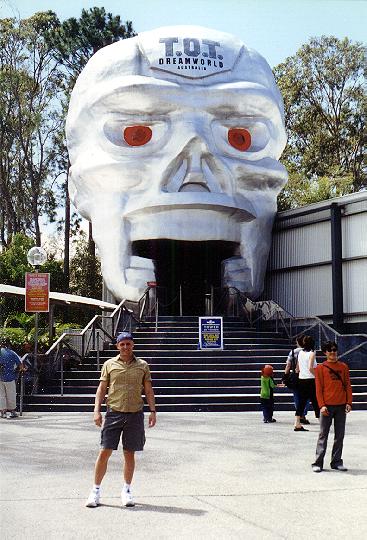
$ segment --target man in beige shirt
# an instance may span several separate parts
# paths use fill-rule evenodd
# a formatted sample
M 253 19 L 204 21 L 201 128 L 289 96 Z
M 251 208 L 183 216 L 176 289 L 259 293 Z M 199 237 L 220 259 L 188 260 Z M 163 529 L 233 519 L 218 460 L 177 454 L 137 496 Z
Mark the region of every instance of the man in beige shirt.
M 107 469 L 108 462 L 113 450 L 117 450 L 120 438 L 122 442 L 124 459 L 123 475 L 124 481 L 121 496 L 123 506 L 131 507 L 135 504 L 130 489 L 135 467 L 135 451 L 142 451 L 145 443 L 145 436 L 142 391 L 144 393 L 150 409 L 149 420 L 149 427 L 153 427 L 156 423 L 155 399 L 151 381 L 150 369 L 147 362 L 134 356 L 133 352 L 134 344 L 132 335 L 126 331 L 117 335 L 116 346 L 120 354 L 108 360 L 103 365 L 99 384 L 96 394 L 94 412 L 94 423 L 101 428 L 102 424 L 101 406 L 108 388 L 107 405 L 107 410 L 101 433 L 101 448 L 95 466 L 95 472 L 94 485 L 86 503 L 86 507 L 98 507 L 100 499 L 100 486 Z

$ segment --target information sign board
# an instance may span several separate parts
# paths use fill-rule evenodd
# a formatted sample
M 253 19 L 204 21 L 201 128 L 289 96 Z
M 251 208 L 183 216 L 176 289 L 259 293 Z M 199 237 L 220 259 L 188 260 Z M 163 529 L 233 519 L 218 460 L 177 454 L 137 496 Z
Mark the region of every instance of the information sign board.
M 50 274 L 48 273 L 27 272 L 25 276 L 25 312 L 49 312 L 49 304 Z
M 223 349 L 223 317 L 199 317 L 199 348 L 207 350 L 208 349 Z

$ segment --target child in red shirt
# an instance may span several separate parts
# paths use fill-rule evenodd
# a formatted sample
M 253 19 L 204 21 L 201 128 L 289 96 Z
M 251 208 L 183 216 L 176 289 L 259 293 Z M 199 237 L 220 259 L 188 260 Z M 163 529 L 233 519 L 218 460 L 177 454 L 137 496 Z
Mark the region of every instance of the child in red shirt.
M 316 458 L 312 466 L 313 472 L 322 472 L 324 457 L 326 452 L 328 435 L 333 419 L 334 421 L 334 441 L 330 465 L 333 470 L 344 471 L 348 470 L 343 466 L 342 454 L 345 429 L 346 413 L 349 413 L 352 407 L 352 390 L 351 386 L 348 366 L 344 363 L 338 360 L 337 353 L 337 346 L 335 342 L 328 341 L 322 345 L 321 350 L 326 356 L 326 361 L 319 365 L 315 370 L 316 392 L 317 400 L 320 407 L 320 430 L 316 450 Z

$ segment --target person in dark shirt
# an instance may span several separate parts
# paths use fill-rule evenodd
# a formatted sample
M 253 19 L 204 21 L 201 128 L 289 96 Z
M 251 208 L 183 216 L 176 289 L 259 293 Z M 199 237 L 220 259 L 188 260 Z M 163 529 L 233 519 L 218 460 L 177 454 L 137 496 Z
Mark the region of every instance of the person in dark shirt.
M 14 351 L 10 349 L 8 341 L 3 340 L 0 349 L 0 409 L 2 418 L 14 418 L 18 416 L 16 410 L 16 381 L 18 373 L 18 370 L 21 366 L 21 361 L 18 355 Z

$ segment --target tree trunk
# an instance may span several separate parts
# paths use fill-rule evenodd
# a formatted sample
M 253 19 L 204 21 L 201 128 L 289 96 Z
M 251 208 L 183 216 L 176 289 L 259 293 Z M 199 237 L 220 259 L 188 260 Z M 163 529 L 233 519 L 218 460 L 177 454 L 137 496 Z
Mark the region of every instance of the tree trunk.
M 88 251 L 91 256 L 95 257 L 95 243 L 93 239 L 92 232 L 93 234 L 92 228 L 92 224 L 93 223 L 89 222 L 88 245 Z
M 70 272 L 70 199 L 68 189 L 69 172 L 70 164 L 69 162 L 67 172 L 65 186 L 65 220 L 64 243 L 64 259 L 63 268 L 65 284 L 65 288 L 66 292 L 69 292 Z

